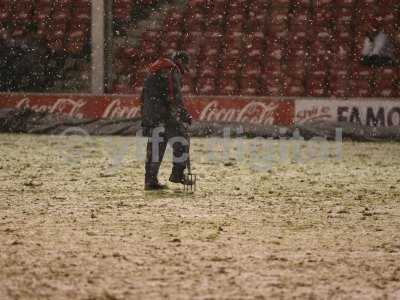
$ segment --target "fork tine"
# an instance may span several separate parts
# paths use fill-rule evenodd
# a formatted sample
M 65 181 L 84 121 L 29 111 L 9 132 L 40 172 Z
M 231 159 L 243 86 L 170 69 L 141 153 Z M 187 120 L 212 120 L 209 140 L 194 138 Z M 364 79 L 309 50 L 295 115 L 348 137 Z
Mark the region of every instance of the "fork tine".
M 188 173 L 183 176 L 185 176 L 184 191 L 185 192 L 189 193 L 189 192 L 193 193 L 196 191 L 197 187 L 197 176 L 196 174 Z M 190 182 L 192 184 L 186 184 Z

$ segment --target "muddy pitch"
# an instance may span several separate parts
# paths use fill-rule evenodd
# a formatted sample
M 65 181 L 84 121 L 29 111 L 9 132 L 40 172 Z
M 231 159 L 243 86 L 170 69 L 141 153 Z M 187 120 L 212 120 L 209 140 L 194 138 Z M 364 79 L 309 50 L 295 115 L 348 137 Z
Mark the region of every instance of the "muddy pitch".
M 18 135 L 0 135 L 0 299 L 274 299 L 400 299 L 400 143 L 361 143 L 345 142 L 342 147 L 336 143 L 253 140 L 232 140 L 231 152 L 223 151 L 221 139 L 193 139 L 192 156 L 194 170 L 199 176 L 198 191 L 193 195 L 182 193 L 182 188 L 171 184 L 168 192 L 143 192 L 143 165 L 140 151 L 145 141 L 139 138 L 107 137 L 73 137 Z M 163 165 L 160 177 L 163 182 L 168 177 L 170 164 L 167 160 Z

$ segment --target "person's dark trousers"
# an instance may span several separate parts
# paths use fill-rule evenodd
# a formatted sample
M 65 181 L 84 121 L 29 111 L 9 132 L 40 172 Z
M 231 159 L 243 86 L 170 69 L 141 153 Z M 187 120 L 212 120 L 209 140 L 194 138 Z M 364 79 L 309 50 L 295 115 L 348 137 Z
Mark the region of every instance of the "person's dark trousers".
M 173 167 L 171 176 L 178 178 L 183 178 L 184 171 L 187 165 L 187 160 L 189 152 L 189 138 L 188 133 L 184 126 L 175 122 L 171 121 L 164 126 L 151 129 L 152 130 L 146 130 L 149 136 L 146 153 L 145 174 L 145 184 L 149 185 L 158 183 L 157 178 L 167 145 L 169 143 L 173 150 Z

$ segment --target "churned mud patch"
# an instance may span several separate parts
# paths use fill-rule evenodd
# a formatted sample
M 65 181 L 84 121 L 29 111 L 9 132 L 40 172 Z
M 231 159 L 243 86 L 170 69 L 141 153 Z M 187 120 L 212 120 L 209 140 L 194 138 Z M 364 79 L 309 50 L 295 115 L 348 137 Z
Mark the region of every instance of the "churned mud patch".
M 72 137 L 13 135 L 0 135 L 0 299 L 312 299 L 400 299 L 400 143 L 361 143 L 345 142 L 342 147 L 336 143 L 253 140 L 231 140 L 230 151 L 224 151 L 223 139 L 193 139 L 193 167 L 199 178 L 198 191 L 193 195 L 184 194 L 181 188 L 173 185 L 165 192 L 143 192 L 143 165 L 141 157 L 144 140 L 136 138 L 108 137 Z M 168 178 L 170 163 L 164 162 L 160 179 Z

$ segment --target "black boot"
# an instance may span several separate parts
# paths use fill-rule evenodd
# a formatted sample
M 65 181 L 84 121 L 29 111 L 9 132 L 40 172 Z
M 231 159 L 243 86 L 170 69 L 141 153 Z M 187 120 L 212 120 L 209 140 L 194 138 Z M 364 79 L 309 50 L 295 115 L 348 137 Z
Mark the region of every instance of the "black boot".
M 162 190 L 167 189 L 167 186 L 165 185 L 163 185 L 158 182 L 154 182 L 152 183 L 145 183 L 145 190 L 147 191 L 158 190 Z
M 180 168 L 174 167 L 171 174 L 169 178 L 169 181 L 175 183 L 180 183 L 184 185 L 193 185 L 193 181 L 192 181 L 185 177 L 184 172 L 185 168 Z
M 145 190 L 149 191 L 150 190 L 158 190 L 167 189 L 166 185 L 164 185 L 160 184 L 157 178 L 159 168 L 160 164 L 158 163 L 146 163 L 145 184 Z

